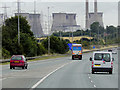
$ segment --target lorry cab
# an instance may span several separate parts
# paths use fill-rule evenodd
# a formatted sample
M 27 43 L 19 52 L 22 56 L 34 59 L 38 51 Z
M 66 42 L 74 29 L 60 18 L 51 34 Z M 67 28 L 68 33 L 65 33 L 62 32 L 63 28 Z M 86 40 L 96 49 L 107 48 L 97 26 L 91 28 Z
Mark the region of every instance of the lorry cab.
M 75 60 L 73 59 L 78 58 L 80 60 L 82 60 L 82 45 L 80 44 L 72 44 L 72 60 Z
M 112 53 L 110 52 L 102 52 L 98 51 L 100 52 L 94 52 L 93 54 L 93 58 L 94 59 L 90 58 L 90 61 L 92 61 L 92 74 L 94 74 L 94 72 L 109 72 L 109 74 L 112 74 L 113 66 L 113 61 L 114 59 L 112 57 Z

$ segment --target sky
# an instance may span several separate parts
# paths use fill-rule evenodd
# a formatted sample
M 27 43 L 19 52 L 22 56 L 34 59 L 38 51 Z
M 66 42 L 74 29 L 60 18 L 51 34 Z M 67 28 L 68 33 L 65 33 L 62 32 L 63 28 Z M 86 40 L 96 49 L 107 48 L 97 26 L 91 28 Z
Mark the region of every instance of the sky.
M 52 13 L 60 12 L 69 13 L 76 13 L 77 15 L 77 20 L 76 20 L 78 25 L 81 25 L 82 28 L 85 28 L 85 0 L 36 0 L 37 4 L 36 6 L 37 10 L 36 8 L 37 13 L 42 13 L 43 15 L 42 23 L 43 25 L 46 21 L 47 23 L 47 18 L 48 12 L 47 14 L 48 10 L 47 7 L 50 7 L 50 14 L 52 17 Z M 103 12 L 103 19 L 104 25 L 105 27 L 111 25 L 117 26 L 118 24 L 118 1 L 120 0 L 114 0 L 114 3 L 113 0 L 97 0 L 98 2 L 98 12 Z M 14 15 L 15 12 L 17 12 L 17 6 L 16 1 L 18 0 L 0 0 L 0 7 L 6 6 L 5 5 L 5 3 L 7 7 L 10 7 L 7 9 L 7 13 L 9 17 Z M 34 9 L 33 6 L 34 8 L 34 0 L 19 0 L 22 2 L 21 5 L 21 12 L 26 13 L 26 12 L 33 13 Z M 89 11 L 92 12 L 94 11 L 94 6 L 93 1 L 95 0 L 89 0 L 90 2 L 89 4 L 90 8 L 89 6 Z M 1 7 L 0 9 L 0 13 L 4 13 L 4 11 Z M 52 24 L 52 19 L 51 22 Z
M 85 0 L 37 0 L 35 1 L 48 2 L 85 2 Z M 99 2 L 119 2 L 120 0 L 96 0 Z M 16 2 L 16 0 L 0 0 L 0 2 Z M 20 1 L 29 2 L 33 2 L 35 0 L 22 0 Z M 95 0 L 90 0 L 88 1 L 93 2 Z

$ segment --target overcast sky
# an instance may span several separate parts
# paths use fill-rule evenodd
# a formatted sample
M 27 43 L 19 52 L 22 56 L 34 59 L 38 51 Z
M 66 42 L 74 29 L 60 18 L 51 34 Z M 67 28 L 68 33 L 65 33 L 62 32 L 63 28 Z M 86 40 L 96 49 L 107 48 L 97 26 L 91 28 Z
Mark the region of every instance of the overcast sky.
M 37 2 L 37 6 L 36 4 L 37 10 L 36 8 L 37 13 L 42 13 L 44 15 L 43 20 L 44 22 L 48 20 L 46 20 L 47 12 L 47 8 L 49 5 L 50 9 L 50 15 L 53 15 L 51 14 L 57 12 L 72 13 L 76 13 L 77 15 L 77 22 L 83 29 L 85 26 L 85 1 L 87 0 L 36 0 Z M 114 3 L 113 0 L 97 0 L 98 2 L 98 10 L 99 12 L 103 12 L 104 14 L 103 20 L 104 22 L 104 26 L 111 25 L 117 26 L 118 24 L 118 1 L 120 0 L 114 0 Z M 1 7 L 5 6 L 5 3 L 7 7 L 10 7 L 7 10 L 8 17 L 9 16 L 13 16 L 14 14 L 17 10 L 17 4 L 15 2 L 18 0 L 0 0 L 0 7 Z M 33 13 L 34 8 L 32 7 L 34 7 L 34 3 L 32 2 L 35 0 L 19 0 L 22 2 L 21 5 L 21 12 L 26 12 Z M 94 7 L 93 1 L 95 0 L 89 0 L 90 1 L 90 5 L 89 9 L 91 13 L 92 11 L 93 13 Z M 4 13 L 4 10 L 1 8 L 0 9 L 0 13 Z
M 85 2 L 87 0 L 37 0 L 35 1 L 48 2 Z M 120 1 L 120 0 L 96 0 L 99 2 L 116 2 Z M 16 0 L 0 0 L 0 2 L 14 2 L 18 0 Z M 36 0 L 34 0 L 20 0 L 26 2 L 32 2 Z M 90 0 L 88 1 L 93 2 L 95 0 Z

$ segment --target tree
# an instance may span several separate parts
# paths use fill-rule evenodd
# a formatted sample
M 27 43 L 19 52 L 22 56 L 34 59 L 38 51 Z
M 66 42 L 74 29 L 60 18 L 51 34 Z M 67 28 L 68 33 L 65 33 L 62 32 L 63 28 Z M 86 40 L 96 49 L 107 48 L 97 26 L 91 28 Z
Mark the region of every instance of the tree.
M 106 29 L 107 34 L 112 34 L 116 32 L 117 28 L 113 26 L 107 26 Z
M 100 25 L 99 26 L 99 22 L 93 22 L 95 23 L 91 24 L 90 28 L 92 33 L 98 33 Z
M 65 40 L 61 39 L 60 41 L 60 38 L 52 35 L 50 38 L 50 45 L 51 53 L 58 53 L 62 54 L 66 53 L 69 49 L 67 44 Z M 43 40 L 42 43 L 45 48 L 48 49 L 48 36 L 47 39 Z
M 5 25 L 3 26 L 2 27 L 2 42 L 3 50 L 5 53 L 9 53 L 10 51 L 10 55 L 17 54 L 24 54 L 26 56 L 34 56 L 42 54 L 43 53 L 39 53 L 40 51 L 39 52 L 40 48 L 39 50 L 40 46 L 37 43 L 37 42 L 34 36 L 32 31 L 30 29 L 30 24 L 29 26 L 27 19 L 21 16 L 20 17 L 20 44 L 18 44 L 18 29 L 17 31 L 18 27 L 17 23 L 18 21 L 18 17 L 16 16 L 14 17 L 12 17 L 8 19 L 5 21 Z

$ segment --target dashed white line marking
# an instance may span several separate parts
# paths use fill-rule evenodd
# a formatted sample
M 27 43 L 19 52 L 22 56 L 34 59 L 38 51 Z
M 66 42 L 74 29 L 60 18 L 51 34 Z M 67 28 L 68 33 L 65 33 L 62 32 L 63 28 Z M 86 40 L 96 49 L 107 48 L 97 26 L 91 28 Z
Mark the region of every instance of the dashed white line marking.
M 96 85 L 93 86 L 96 88 Z
M 91 79 L 91 84 L 93 82 Z
M 89 79 L 91 78 L 90 76 Z
M 72 63 L 74 61 L 69 62 L 71 63 L 67 63 L 59 67 L 53 71 L 48 74 L 40 80 L 35 84 L 32 86 L 30 90 L 32 90 L 38 86 L 40 84 L 48 77 L 52 74 L 66 65 Z
M 3 78 L 1 79 L 0 80 L 1 81 L 6 79 L 8 78 Z

